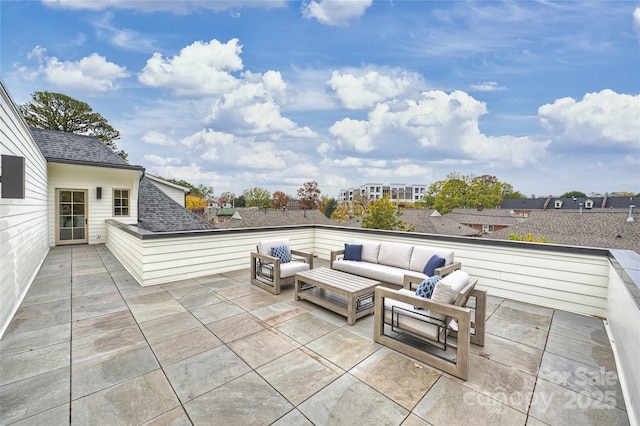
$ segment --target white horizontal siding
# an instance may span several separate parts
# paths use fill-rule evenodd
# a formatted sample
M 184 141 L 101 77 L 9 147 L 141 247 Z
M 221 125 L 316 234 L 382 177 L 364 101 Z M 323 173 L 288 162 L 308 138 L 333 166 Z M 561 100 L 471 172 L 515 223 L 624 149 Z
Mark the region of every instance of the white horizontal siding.
M 0 199 L 0 274 L 0 337 L 4 332 L 10 321 L 29 288 L 49 249 L 48 239 L 47 202 L 47 173 L 46 162 L 25 124 L 2 85 L 0 85 L 0 154 L 18 156 L 25 158 L 25 199 Z M 2 185 L 0 182 L 0 195 Z
M 161 190 L 168 196 L 179 204 L 183 207 L 185 207 L 185 192 L 178 188 L 173 187 L 155 179 L 150 179 L 153 184 Z
M 137 223 L 138 184 L 140 172 L 136 171 L 112 168 L 73 165 L 54 163 L 50 163 L 48 167 L 49 175 L 49 188 L 50 200 L 49 207 L 50 229 L 49 237 L 51 245 L 55 245 L 56 229 L 55 217 L 56 207 L 56 189 L 63 189 L 87 190 L 88 220 L 88 244 L 94 244 L 106 243 L 105 235 L 106 231 L 105 219 L 116 219 L 121 222 L 131 224 Z M 113 217 L 113 189 L 128 189 L 130 193 L 130 216 Z M 102 187 L 102 198 L 97 200 L 97 187 Z

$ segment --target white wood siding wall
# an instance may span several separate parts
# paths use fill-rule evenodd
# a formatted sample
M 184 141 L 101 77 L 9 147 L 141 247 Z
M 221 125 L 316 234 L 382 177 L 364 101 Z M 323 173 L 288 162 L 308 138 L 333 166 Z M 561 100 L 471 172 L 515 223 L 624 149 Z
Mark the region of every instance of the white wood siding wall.
M 142 274 L 139 279 L 143 286 L 241 269 L 249 268 L 249 253 L 254 249 L 258 240 L 272 238 L 290 238 L 292 247 L 312 252 L 320 258 L 328 259 L 331 251 L 343 248 L 345 242 L 351 242 L 356 239 L 368 239 L 444 247 L 455 251 L 457 260 L 462 262 L 464 271 L 479 279 L 479 286 L 495 296 L 583 314 L 605 317 L 609 271 L 608 261 L 605 256 L 597 256 L 538 250 L 515 243 L 505 247 L 483 245 L 479 239 L 461 239 L 455 242 L 426 239 L 409 233 L 405 236 L 387 235 L 379 232 L 368 237 L 365 233 L 349 231 L 342 228 L 315 228 L 293 229 L 282 228 L 276 231 L 207 233 L 197 237 L 181 237 L 144 240 L 140 248 L 143 261 Z M 118 249 L 114 247 L 113 252 L 124 264 L 125 253 L 117 254 Z M 109 239 L 113 232 L 110 228 Z
M 25 158 L 25 199 L 0 199 L 0 337 L 1 337 L 30 286 L 49 249 L 48 237 L 47 202 L 47 171 L 46 162 L 25 124 L 15 108 L 4 87 L 0 85 L 0 154 L 5 155 L 21 156 Z
M 172 199 L 185 208 L 185 192 L 182 190 L 169 185 L 164 184 L 161 182 L 151 179 L 150 181 Z
M 640 338 L 640 310 L 630 296 L 628 289 L 614 268 L 610 267 L 609 274 L 607 316 L 608 329 L 616 357 L 616 363 L 621 381 L 621 386 L 623 390 L 630 424 L 635 425 L 640 424 L 640 362 L 639 358 Z M 637 262 L 636 267 L 640 266 Z M 634 272 L 638 272 L 637 268 Z
M 106 229 L 105 220 L 114 218 L 113 213 L 113 189 L 128 189 L 130 193 L 130 215 L 126 217 L 122 216 L 114 217 L 121 222 L 131 224 L 137 223 L 138 182 L 141 172 L 133 170 L 99 167 L 84 166 L 55 163 L 49 163 L 49 212 L 49 239 L 51 246 L 55 245 L 56 238 L 56 215 L 56 189 L 68 189 L 87 190 L 88 220 L 88 244 L 96 244 L 105 242 Z M 102 198 L 97 200 L 97 187 L 102 187 Z

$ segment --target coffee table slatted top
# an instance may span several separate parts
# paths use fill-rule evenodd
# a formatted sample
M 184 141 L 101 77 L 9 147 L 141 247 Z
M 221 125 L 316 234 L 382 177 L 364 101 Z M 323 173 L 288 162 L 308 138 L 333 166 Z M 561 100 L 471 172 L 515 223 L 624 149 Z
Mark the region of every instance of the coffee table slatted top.
M 315 284 L 319 283 L 330 286 L 333 292 L 344 295 L 353 294 L 358 295 L 373 292 L 372 288 L 380 284 L 380 282 L 366 278 L 327 268 L 317 268 L 301 272 L 297 274 L 306 284 Z

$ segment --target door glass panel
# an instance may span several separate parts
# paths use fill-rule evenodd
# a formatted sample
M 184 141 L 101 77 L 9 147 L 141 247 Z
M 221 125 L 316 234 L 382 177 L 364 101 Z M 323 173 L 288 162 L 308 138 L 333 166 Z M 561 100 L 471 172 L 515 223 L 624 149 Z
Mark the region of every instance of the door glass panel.
M 85 235 L 84 231 L 84 227 L 79 227 L 77 228 L 73 228 L 73 239 L 76 240 L 84 240 L 85 237 L 83 236 Z
M 76 215 L 83 215 L 84 213 L 84 204 L 74 204 L 73 207 L 73 214 Z
M 62 191 L 59 193 L 60 201 L 61 202 L 70 202 L 71 200 L 71 192 L 69 191 Z
M 61 229 L 60 232 L 60 240 L 71 240 L 72 238 L 72 230 L 70 229 Z
M 73 202 L 76 203 L 84 203 L 84 193 L 82 192 L 73 191 Z

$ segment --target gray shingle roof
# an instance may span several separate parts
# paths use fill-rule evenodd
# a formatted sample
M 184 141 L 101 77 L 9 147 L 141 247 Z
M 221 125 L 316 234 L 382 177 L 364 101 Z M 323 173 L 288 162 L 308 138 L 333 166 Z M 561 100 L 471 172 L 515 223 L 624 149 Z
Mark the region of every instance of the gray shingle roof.
M 123 159 L 96 137 L 52 130 L 48 130 L 31 127 L 30 129 L 36 142 L 48 162 L 57 162 L 81 164 L 109 167 L 145 170 L 140 166 L 133 166 Z
M 510 210 L 502 209 L 485 209 L 481 210 L 473 209 L 455 209 L 443 216 L 458 223 L 465 224 L 510 226 L 516 225 L 525 219 L 521 216 L 511 215 Z
M 596 209 L 580 213 L 575 211 L 553 210 L 533 210 L 525 222 L 504 229 L 490 234 L 483 234 L 483 237 L 497 239 L 508 239 L 509 234 L 514 233 L 520 235 L 531 233 L 535 238 L 544 237 L 548 239 L 550 243 L 605 248 L 613 248 L 634 250 L 640 254 L 640 213 L 637 208 L 634 212 L 634 222 L 626 222 L 630 212 L 626 209 Z
M 156 186 L 148 179 L 143 179 L 140 181 L 139 202 L 139 221 L 138 225 L 142 228 L 154 232 L 163 232 L 186 231 L 215 229 L 215 227 L 184 208 L 172 199 Z
M 326 217 L 323 213 L 318 210 L 287 210 L 286 213 L 281 210 L 270 209 L 266 210 L 236 210 L 242 219 L 227 219 L 216 226 L 219 228 L 241 228 L 256 227 L 275 226 L 319 224 L 334 225 L 337 223 Z

